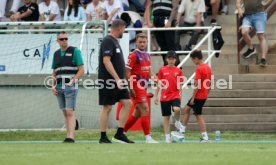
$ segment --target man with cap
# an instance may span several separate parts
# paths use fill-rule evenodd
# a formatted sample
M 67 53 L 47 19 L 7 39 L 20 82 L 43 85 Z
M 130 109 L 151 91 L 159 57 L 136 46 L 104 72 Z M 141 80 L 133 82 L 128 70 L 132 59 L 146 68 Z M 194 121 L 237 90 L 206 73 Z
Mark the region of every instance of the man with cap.
M 180 133 L 184 132 L 183 131 L 183 126 L 180 121 L 180 115 L 181 93 L 181 83 L 183 83 L 183 76 L 182 72 L 179 68 L 175 67 L 175 64 L 177 60 L 177 57 L 176 52 L 171 50 L 167 53 L 166 58 L 167 65 L 160 68 L 158 74 L 158 83 L 157 88 L 155 93 L 155 97 L 154 101 L 157 106 L 158 102 L 158 95 L 160 88 L 161 90 L 161 95 L 160 99 L 161 105 L 161 110 L 163 118 L 163 123 L 165 135 L 165 140 L 167 143 L 171 143 L 170 124 L 170 117 L 172 113 L 173 110 L 174 112 L 175 122 L 175 126 Z

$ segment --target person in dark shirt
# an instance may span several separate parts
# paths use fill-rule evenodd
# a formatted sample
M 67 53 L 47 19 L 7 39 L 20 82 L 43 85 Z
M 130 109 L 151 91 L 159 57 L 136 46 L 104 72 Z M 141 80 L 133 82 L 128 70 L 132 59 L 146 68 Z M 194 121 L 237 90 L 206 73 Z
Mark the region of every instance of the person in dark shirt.
M 38 5 L 36 3 L 32 3 L 32 1 L 30 0 L 24 0 L 24 5 L 17 10 L 19 11 L 15 14 L 11 15 L 10 20 L 15 22 L 16 21 L 38 21 L 39 19 L 39 12 Z
M 262 3 L 264 3 L 265 4 L 263 0 L 236 0 L 236 4 L 238 11 L 239 18 L 243 19 L 242 20 L 241 33 L 245 42 L 246 43 L 248 48 L 246 52 L 244 52 L 242 56 L 245 60 L 256 54 L 257 52 L 253 45 L 252 40 L 250 35 L 250 31 L 255 28 L 260 45 L 261 55 L 261 59 L 259 65 L 263 67 L 267 65 L 267 51 L 268 53 L 267 43 L 265 35 L 267 20 L 267 13 L 266 13 Z M 242 5 L 242 1 L 243 3 L 243 8 Z
M 108 117 L 112 107 L 115 103 L 120 101 L 123 107 L 119 119 L 119 124 L 117 132 L 112 140 L 115 142 L 126 143 L 134 143 L 129 140 L 123 132 L 123 129 L 125 125 L 131 106 L 130 96 L 127 87 L 123 86 L 128 82 L 124 83 L 125 77 L 125 63 L 123 55 L 122 50 L 119 44 L 118 39 L 122 38 L 123 33 L 125 28 L 125 22 L 121 20 L 114 20 L 111 26 L 111 31 L 109 35 L 104 38 L 102 42 L 100 47 L 99 60 L 99 71 L 98 75 L 99 85 L 99 104 L 103 107 L 101 111 L 100 118 L 100 125 L 101 135 L 99 143 L 111 143 L 106 134 L 108 123 Z

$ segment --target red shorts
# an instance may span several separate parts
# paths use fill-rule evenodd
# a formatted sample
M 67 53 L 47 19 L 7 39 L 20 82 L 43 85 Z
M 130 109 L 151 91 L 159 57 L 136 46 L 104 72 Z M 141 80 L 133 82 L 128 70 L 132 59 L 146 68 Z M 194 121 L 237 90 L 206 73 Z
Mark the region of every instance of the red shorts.
M 147 102 L 147 91 L 144 89 L 136 89 L 134 88 L 135 93 L 136 97 L 135 98 L 131 98 L 136 102 L 134 103 L 137 103 Z

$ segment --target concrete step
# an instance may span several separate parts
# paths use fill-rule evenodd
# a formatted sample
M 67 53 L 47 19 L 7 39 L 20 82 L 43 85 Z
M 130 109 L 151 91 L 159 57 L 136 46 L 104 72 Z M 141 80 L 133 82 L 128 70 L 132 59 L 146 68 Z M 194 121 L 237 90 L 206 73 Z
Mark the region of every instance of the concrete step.
M 263 74 L 276 74 L 276 65 L 269 65 L 265 67 L 261 67 L 258 65 L 249 65 L 248 68 L 249 66 L 248 71 L 249 71 L 248 73 Z
M 216 76 L 215 74 L 215 79 L 224 79 L 228 81 L 229 81 L 229 79 L 234 82 L 274 82 L 272 83 L 276 82 L 276 74 L 234 74 L 230 76 L 229 75 L 225 75 L 221 74 L 222 75 L 217 74 Z
M 229 90 L 272 90 L 276 90 L 276 82 L 232 82 L 232 85 L 230 84 L 226 84 L 226 86 L 229 86 Z M 217 89 L 216 87 L 215 85 L 215 89 Z M 232 86 L 232 89 L 231 88 Z
M 246 68 L 245 66 L 241 66 L 236 64 L 222 65 L 217 65 L 217 64 L 212 67 L 212 73 L 215 74 L 237 74 L 242 72 L 242 73 L 246 72 Z M 185 64 L 182 67 L 183 75 L 185 76 L 189 76 L 193 74 L 195 72 L 196 66 L 192 64 L 190 62 Z M 158 71 L 162 65 L 163 67 L 163 63 L 160 59 L 160 61 L 155 61 L 153 60 L 152 64 L 152 68 L 154 72 L 158 72 Z
M 276 107 L 204 107 L 203 110 L 203 114 L 206 115 L 234 115 L 251 114 L 276 114 Z
M 251 132 L 275 132 L 276 128 L 276 122 L 256 122 L 258 123 L 252 122 L 248 122 L 250 123 L 206 123 L 207 129 L 209 132 L 212 131 L 218 130 L 223 131 L 234 131 Z M 200 130 L 197 123 L 191 123 L 187 126 L 187 130 L 196 131 Z M 223 140 L 223 135 L 222 138 Z
M 247 107 L 267 107 L 276 106 L 276 98 L 209 98 L 206 102 L 205 106 L 210 107 Z
M 213 57 L 211 61 L 212 61 L 212 65 L 217 66 L 217 65 L 228 64 L 234 65 L 238 63 L 238 58 L 237 53 L 228 53 L 222 52 L 219 57 L 220 58 Z M 259 54 L 257 54 L 252 56 L 248 59 L 245 59 L 241 57 L 240 58 L 240 64 L 243 65 L 255 65 L 259 63 L 259 61 L 261 58 Z M 151 56 L 152 62 L 153 65 L 161 66 L 163 65 L 163 61 L 161 56 Z M 276 54 L 268 54 L 268 55 L 267 59 L 270 65 L 276 65 Z M 185 63 L 185 66 L 194 66 L 194 65 L 190 59 Z M 204 60 L 207 59 L 208 55 L 204 53 L 203 57 Z M 180 56 L 180 60 L 183 60 L 186 56 L 182 55 L 184 56 Z
M 269 24 L 275 24 L 276 22 L 276 14 L 274 13 L 269 19 L 267 22 Z
M 241 115 L 237 114 L 238 115 L 203 115 L 206 123 L 225 123 L 223 124 L 230 123 L 246 123 L 271 122 L 276 122 L 276 114 L 245 114 Z M 192 123 L 196 123 L 197 122 L 195 116 L 191 116 L 190 118 L 190 122 Z
M 255 90 L 211 90 L 209 97 L 210 98 L 276 98 L 276 90 L 257 90 L 253 89 Z
M 258 54 L 252 56 L 248 59 L 243 59 L 245 58 L 240 57 L 240 64 L 243 65 L 254 65 L 259 64 L 261 58 L 261 54 L 258 53 Z M 276 54 L 268 54 L 267 59 L 267 60 L 270 66 L 271 65 L 276 65 Z
M 221 64 L 237 64 L 238 62 L 238 58 L 237 53 L 233 54 L 228 54 L 224 52 L 222 52 L 219 57 L 220 58 L 212 58 L 212 64 L 215 66 Z M 261 56 L 259 53 L 255 55 L 250 57 L 249 59 L 245 59 L 241 57 L 240 58 L 240 64 L 243 65 L 254 65 L 258 64 L 261 58 Z M 276 65 L 276 54 L 268 54 L 267 59 L 270 65 Z M 207 58 L 206 56 L 205 58 Z
M 227 45 L 228 44 L 237 44 L 237 39 L 236 35 L 230 34 L 223 34 L 223 38 Z M 266 39 L 269 45 L 270 45 L 276 42 L 276 37 L 275 33 L 266 33 Z M 252 38 L 252 42 L 255 44 L 259 44 L 259 40 L 258 40 L 257 36 L 256 36 Z

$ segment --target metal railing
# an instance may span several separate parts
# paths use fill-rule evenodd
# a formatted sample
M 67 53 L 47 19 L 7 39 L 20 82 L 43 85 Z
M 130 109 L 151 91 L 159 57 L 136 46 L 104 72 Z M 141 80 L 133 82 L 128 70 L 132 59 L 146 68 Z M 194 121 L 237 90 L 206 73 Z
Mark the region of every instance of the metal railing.
M 61 21 L 56 22 L 0 22 L 0 27 L 5 27 L 10 26 L 14 27 L 18 26 L 23 27 L 28 27 L 32 26 L 36 27 L 45 26 L 53 26 L 53 29 L 0 29 L 0 32 L 7 32 L 5 33 L 14 32 L 52 32 L 63 31 L 76 32 L 80 32 L 81 34 L 80 50 L 82 50 L 82 46 L 84 41 L 84 36 L 86 32 L 103 32 L 106 36 L 109 30 L 106 21 L 91 22 L 77 21 L 67 22 Z M 153 54 L 166 54 L 168 51 L 151 51 L 151 34 L 155 31 L 165 31 L 172 30 L 176 31 L 199 30 L 208 30 L 207 34 L 195 46 L 191 51 L 176 51 L 177 54 L 188 54 L 180 63 L 177 67 L 182 67 L 188 60 L 192 51 L 198 49 L 207 39 L 207 46 L 208 46 L 207 50 L 202 50 L 203 53 L 208 53 L 208 58 L 204 61 L 211 66 L 211 59 L 216 53 L 220 53 L 220 51 L 216 51 L 212 49 L 212 36 L 213 32 L 217 29 L 221 29 L 221 26 L 205 26 L 203 27 L 183 27 L 161 28 L 126 28 L 126 31 L 142 31 L 147 33 L 148 41 L 148 53 L 152 55 Z M 86 28 L 90 25 L 94 25 L 96 24 L 100 24 L 105 28 L 96 29 Z M 183 87 L 189 83 L 192 79 L 194 75 L 192 75 L 184 85 Z M 63 28 L 61 29 L 57 26 L 67 26 L 65 25 L 72 26 L 71 28 Z M 74 27 L 78 25 L 78 28 Z
M 212 50 L 212 36 L 213 32 L 217 29 L 221 29 L 221 27 L 219 26 L 212 26 L 208 27 L 185 27 L 165 28 L 139 28 L 141 29 L 135 28 L 129 28 L 125 30 L 128 31 L 146 31 L 148 39 L 148 53 L 151 54 L 165 54 L 168 52 L 166 51 L 155 51 L 153 52 L 150 50 L 151 46 L 151 35 L 152 31 L 164 31 L 173 30 L 177 31 L 184 30 L 208 30 L 208 33 L 202 38 L 200 42 L 197 43 L 194 48 L 190 51 L 176 51 L 177 55 L 178 54 L 188 53 L 188 54 L 180 63 L 177 67 L 179 68 L 183 66 L 188 60 L 190 57 L 191 52 L 197 49 L 208 39 L 208 49 L 207 51 L 205 50 L 201 52 L 205 53 L 209 54 L 208 55 L 207 59 L 203 62 L 206 63 L 208 63 L 210 66 L 211 68 L 211 60 L 216 53 L 220 53 L 222 51 L 218 51 Z M 195 73 L 193 73 L 183 85 L 182 88 L 183 89 L 191 82 L 195 75 Z

